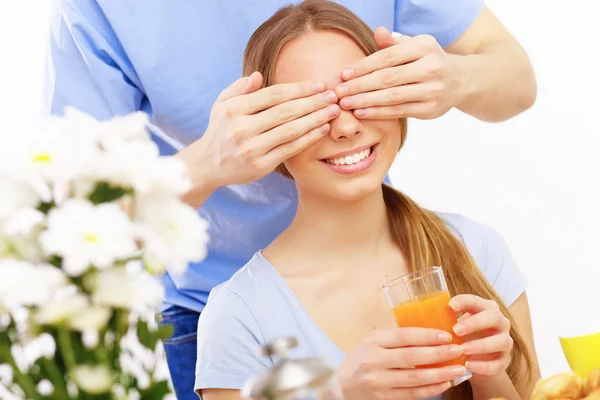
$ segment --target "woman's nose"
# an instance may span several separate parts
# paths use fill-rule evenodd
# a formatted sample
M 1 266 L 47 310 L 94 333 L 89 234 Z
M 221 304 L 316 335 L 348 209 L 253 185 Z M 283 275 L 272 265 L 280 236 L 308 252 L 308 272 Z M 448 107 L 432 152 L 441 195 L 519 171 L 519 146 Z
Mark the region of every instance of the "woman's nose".
M 333 139 L 336 140 L 350 139 L 356 135 L 363 131 L 363 126 L 361 122 L 353 115 L 352 111 L 348 111 L 342 110 L 339 116 L 330 122 L 331 127 L 330 134 Z

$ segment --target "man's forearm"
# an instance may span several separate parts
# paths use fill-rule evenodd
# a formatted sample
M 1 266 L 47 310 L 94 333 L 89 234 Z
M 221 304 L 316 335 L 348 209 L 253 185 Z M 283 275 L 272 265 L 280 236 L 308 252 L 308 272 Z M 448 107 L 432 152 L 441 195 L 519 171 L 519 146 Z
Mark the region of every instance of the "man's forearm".
M 474 54 L 468 55 L 452 55 L 461 84 L 461 101 L 457 108 L 483 121 L 492 122 L 504 121 L 528 109 L 535 102 L 537 90 L 535 76 L 528 57 L 524 51 L 516 42 L 509 41 L 495 43 L 491 43 Z
M 484 384 L 477 385 L 471 384 L 473 395 L 473 400 L 488 400 L 494 398 L 502 398 L 508 400 L 520 400 L 521 398 L 517 390 L 507 374 L 503 373 L 502 375 Z

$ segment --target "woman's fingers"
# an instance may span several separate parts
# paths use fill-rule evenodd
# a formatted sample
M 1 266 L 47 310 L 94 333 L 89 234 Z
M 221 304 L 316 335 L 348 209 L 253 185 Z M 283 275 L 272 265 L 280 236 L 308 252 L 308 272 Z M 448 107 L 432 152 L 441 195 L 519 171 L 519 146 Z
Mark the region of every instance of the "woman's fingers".
M 492 360 L 487 360 L 483 361 L 479 360 L 470 360 L 466 362 L 466 367 L 474 374 L 480 375 L 493 376 L 501 373 L 505 371 L 508 366 L 510 362 L 510 357 L 504 352 L 500 357 Z
M 499 353 L 510 352 L 513 345 L 513 339 L 507 334 L 499 334 L 493 336 L 471 341 L 463 344 L 462 347 L 465 355 L 477 355 Z
M 424 386 L 409 388 L 395 388 L 391 390 L 385 398 L 387 400 L 392 400 L 405 399 L 409 400 L 418 399 L 423 399 L 435 397 L 443 393 L 448 390 L 450 386 L 448 382 L 447 382 Z
M 418 328 L 396 328 L 376 331 L 373 335 L 369 336 L 366 340 L 381 347 L 390 349 L 413 346 L 431 346 L 447 344 L 452 340 L 452 336 L 447 332 L 441 330 L 425 328 Z
M 468 312 L 474 314 L 490 309 L 494 309 L 498 310 L 499 308 L 498 304 L 492 300 L 487 300 L 475 295 L 466 294 L 462 294 L 453 297 L 449 303 L 449 306 L 456 312 Z
M 471 316 L 460 321 L 453 328 L 454 332 L 459 336 L 463 336 L 490 329 L 497 331 L 506 332 L 510 330 L 510 321 L 498 310 L 490 309 Z
M 462 377 L 466 372 L 465 366 L 455 365 L 438 368 L 415 369 L 393 370 L 384 370 L 377 378 L 383 387 L 400 388 L 413 388 L 432 385 L 436 385 L 442 383 L 446 383 L 450 381 Z
M 382 366 L 389 368 L 411 368 L 415 366 L 434 364 L 455 359 L 464 353 L 461 345 L 452 344 L 450 345 L 443 345 L 423 347 L 409 347 L 394 349 L 386 349 L 385 355 L 382 359 Z

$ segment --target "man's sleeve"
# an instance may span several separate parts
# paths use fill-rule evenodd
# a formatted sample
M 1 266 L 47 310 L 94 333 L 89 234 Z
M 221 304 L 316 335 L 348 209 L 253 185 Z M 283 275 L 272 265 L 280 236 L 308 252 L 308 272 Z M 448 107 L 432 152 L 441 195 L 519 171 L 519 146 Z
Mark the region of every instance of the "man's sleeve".
M 433 36 L 443 48 L 451 44 L 462 35 L 479 15 L 485 6 L 485 0 L 396 0 L 396 15 L 394 25 L 394 31 L 410 36 L 425 34 Z
M 45 113 L 61 115 L 65 107 L 71 105 L 99 119 L 108 119 L 116 115 L 124 115 L 141 109 L 144 96 L 137 76 L 122 47 L 116 34 L 96 1 L 90 0 L 56 0 L 52 11 L 51 24 L 50 45 L 45 74 L 45 96 L 44 103 Z

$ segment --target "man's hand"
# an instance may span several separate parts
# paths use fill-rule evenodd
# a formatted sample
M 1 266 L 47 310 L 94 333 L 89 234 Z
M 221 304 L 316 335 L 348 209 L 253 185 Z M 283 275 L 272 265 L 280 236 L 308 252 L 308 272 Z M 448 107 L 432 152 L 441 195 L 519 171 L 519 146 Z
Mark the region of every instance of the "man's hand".
M 212 109 L 208 127 L 203 137 L 182 151 L 178 155 L 187 165 L 194 189 L 183 198 L 191 206 L 199 207 L 213 191 L 220 187 L 232 184 L 244 184 L 258 180 L 274 170 L 278 165 L 321 139 L 330 129 L 329 122 L 340 114 L 337 95 L 332 91 L 325 91 L 325 84 L 321 82 L 304 82 L 275 85 L 262 89 L 263 76 L 256 71 L 249 77 L 241 78 L 222 92 Z
M 392 119 L 410 117 L 425 119 L 437 118 L 461 103 L 461 87 L 453 61 L 453 56 L 446 53 L 433 37 L 425 35 L 414 37 L 400 37 L 395 39 L 386 28 L 378 28 L 375 32 L 375 38 L 379 51 L 345 68 L 341 75 L 345 82 L 337 86 L 335 91 L 340 98 L 340 106 L 346 110 L 353 110 L 356 118 L 373 119 Z

